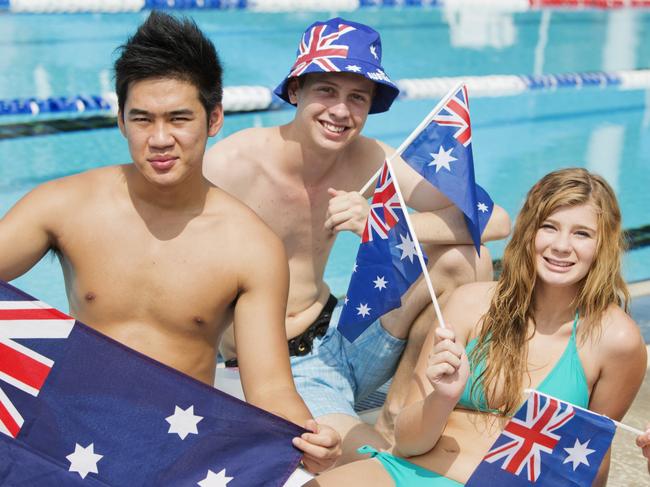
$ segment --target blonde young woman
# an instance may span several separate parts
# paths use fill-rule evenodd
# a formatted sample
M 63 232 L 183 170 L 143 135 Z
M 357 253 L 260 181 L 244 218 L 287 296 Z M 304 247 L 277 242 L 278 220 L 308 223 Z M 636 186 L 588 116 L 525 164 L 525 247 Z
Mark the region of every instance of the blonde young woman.
M 614 193 L 604 179 L 583 169 L 566 169 L 547 174 L 529 192 L 504 255 L 502 274 L 498 282 L 470 284 L 457 289 L 448 301 L 443 314 L 449 328 L 431 330 L 418 362 L 406 406 L 397 418 L 396 443 L 392 454 L 364 447 L 371 458 L 335 469 L 310 482 L 311 486 L 354 485 L 428 487 L 463 485 L 496 439 L 507 420 L 525 400 L 524 389 L 530 387 L 616 419 L 621 419 L 631 404 L 641 384 L 646 368 L 646 349 L 637 326 L 627 313 L 629 295 L 619 269 L 623 245 L 620 212 Z M 609 454 L 603 462 L 594 486 L 605 485 L 609 466 Z

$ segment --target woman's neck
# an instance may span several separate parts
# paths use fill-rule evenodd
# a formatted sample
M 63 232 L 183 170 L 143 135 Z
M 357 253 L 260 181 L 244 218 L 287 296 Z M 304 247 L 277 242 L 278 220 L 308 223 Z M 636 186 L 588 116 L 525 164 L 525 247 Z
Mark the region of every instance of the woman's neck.
M 534 292 L 533 307 L 533 313 L 535 320 L 535 326 L 538 331 L 556 329 L 565 323 L 574 319 L 576 311 L 575 304 L 575 300 L 578 292 L 577 288 L 562 288 L 536 285 Z

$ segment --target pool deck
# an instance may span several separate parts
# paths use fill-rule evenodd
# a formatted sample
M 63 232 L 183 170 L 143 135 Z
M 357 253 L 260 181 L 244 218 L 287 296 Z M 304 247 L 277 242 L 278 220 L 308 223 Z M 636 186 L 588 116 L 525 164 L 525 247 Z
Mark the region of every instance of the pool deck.
M 612 458 L 608 486 L 615 487 L 646 487 L 650 485 L 650 475 L 647 471 L 646 461 L 635 444 L 635 435 L 619 428 L 615 436 L 612 449 Z M 646 425 L 650 422 L 650 373 L 647 372 L 640 390 L 631 407 L 625 416 L 622 422 L 627 425 L 644 430 Z M 632 315 L 639 324 L 645 324 L 644 330 L 650 329 L 650 280 L 629 285 L 632 298 Z M 646 331 L 645 336 L 646 343 L 650 343 L 650 337 Z M 650 345 L 647 345 L 649 357 L 650 355 Z

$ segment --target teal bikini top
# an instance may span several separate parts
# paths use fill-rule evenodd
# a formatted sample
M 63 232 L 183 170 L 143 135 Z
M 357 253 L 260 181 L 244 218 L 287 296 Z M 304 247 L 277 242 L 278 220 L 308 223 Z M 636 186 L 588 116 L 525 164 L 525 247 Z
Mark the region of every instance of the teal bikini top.
M 576 314 L 570 339 L 562 355 L 554 367 L 544 379 L 536 388 L 537 390 L 586 409 L 589 403 L 589 391 L 586 376 L 578 354 L 576 343 L 576 332 L 578 321 L 578 315 Z M 486 401 L 484 388 L 479 384 L 473 394 L 470 397 L 472 385 L 477 381 L 478 377 L 485 369 L 485 363 L 481 362 L 477 367 L 470 371 L 470 376 L 458 404 L 462 408 L 487 412 L 498 412 L 489 408 Z M 476 337 L 467 344 L 466 351 L 468 356 L 478 343 Z

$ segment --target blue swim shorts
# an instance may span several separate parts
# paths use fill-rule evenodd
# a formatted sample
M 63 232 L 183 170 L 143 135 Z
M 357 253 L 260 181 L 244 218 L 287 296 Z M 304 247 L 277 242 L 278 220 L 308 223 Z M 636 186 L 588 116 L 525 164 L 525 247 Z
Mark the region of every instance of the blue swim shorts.
M 312 351 L 307 355 L 290 357 L 293 375 L 296 387 L 310 411 L 315 418 L 336 413 L 358 417 L 354 409 L 355 402 L 365 398 L 392 377 L 407 341 L 391 336 L 377 320 L 352 343 L 342 336 L 336 327 L 343 306 L 340 304 L 334 309 L 328 330 L 324 336 L 314 339 Z

